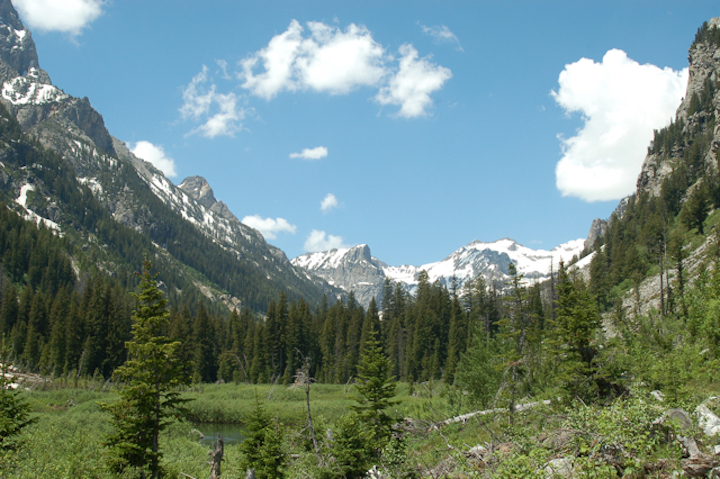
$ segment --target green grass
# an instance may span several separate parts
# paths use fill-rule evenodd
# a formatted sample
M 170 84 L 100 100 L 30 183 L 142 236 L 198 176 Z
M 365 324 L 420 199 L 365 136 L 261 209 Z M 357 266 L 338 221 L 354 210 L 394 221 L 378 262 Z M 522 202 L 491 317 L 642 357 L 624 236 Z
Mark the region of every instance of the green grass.
M 105 450 L 102 444 L 110 430 L 109 417 L 100 407 L 100 403 L 111 403 L 119 397 L 105 383 L 86 381 L 79 384 L 82 388 L 62 388 L 60 382 L 49 382 L 23 395 L 31 405 L 36 422 L 22 433 L 22 447 L 17 454 L 0 456 L 0 478 L 12 477 L 22 479 L 78 478 L 89 477 L 103 479 L 113 477 L 105 468 Z M 304 390 L 281 385 L 215 384 L 195 385 L 183 394 L 192 400 L 188 405 L 192 422 L 172 424 L 163 435 L 161 447 L 164 452 L 164 463 L 170 477 L 179 477 L 180 472 L 196 477 L 205 477 L 208 473 L 207 461 L 209 446 L 199 443 L 197 435 L 192 433 L 193 421 L 235 424 L 242 425 L 253 406 L 255 395 L 264 402 L 268 411 L 276 417 L 288 432 L 288 440 L 297 445 L 296 431 L 304 425 L 307 413 Z M 352 387 L 344 385 L 314 384 L 311 388 L 311 406 L 316 429 L 320 435 L 348 410 L 347 406 L 353 403 Z M 439 418 L 445 401 L 439 397 L 439 384 L 414 385 L 415 396 L 410 396 L 408 385 L 400 383 L 398 389 L 396 412 L 404 416 L 422 417 L 426 419 Z M 227 445 L 223 470 L 226 477 L 244 477 L 244 472 L 237 470 L 240 455 L 238 445 Z
M 515 414 L 513 418 L 507 413 L 473 417 L 465 423 L 455 423 L 438 430 L 428 427 L 433 422 L 474 409 L 462 395 L 442 394 L 441 383 L 414 385 L 414 395 L 410 396 L 407 384 L 398 384 L 398 414 L 416 418 L 416 428 L 407 438 L 409 464 L 421 468 L 430 468 L 442 462 L 453 464 L 454 472 L 446 477 L 531 477 L 552 458 L 570 455 L 578 458 L 579 477 L 606 477 L 599 472 L 598 454 L 604 444 L 621 444 L 624 449 L 633 453 L 626 467 L 638 474 L 644 465 L 665 458 L 677 469 L 680 458 L 678 445 L 663 442 L 654 431 L 652 423 L 671 404 L 659 404 L 648 400 L 643 393 L 605 405 L 555 404 Z M 25 396 L 31 404 L 37 421 L 22 434 L 23 446 L 17 454 L 0 456 L 0 478 L 117 478 L 106 470 L 103 441 L 110 428 L 107 415 L 98 404 L 116 400 L 117 396 L 113 391 L 93 389 L 65 389 L 28 391 Z M 289 465 L 288 478 L 309 477 L 315 457 L 297 435 L 305 420 L 306 409 L 304 391 L 283 386 L 232 384 L 196 386 L 184 394 L 195 399 L 189 406 L 195 416 L 242 424 L 257 395 L 285 426 L 288 451 L 301 456 Z M 191 423 L 174 423 L 163 433 L 161 445 L 168 477 L 180 477 L 181 472 L 197 478 L 208 477 L 208 445 L 200 444 Z M 344 413 L 352 402 L 351 388 L 341 385 L 314 384 L 311 390 L 312 409 L 316 427 L 320 436 Z M 505 451 L 497 453 L 481 468 L 462 453 L 479 444 L 509 445 Z M 240 468 L 240 451 L 237 443 L 225 447 L 224 478 L 245 477 Z M 705 395 L 701 394 L 682 404 L 690 412 Z

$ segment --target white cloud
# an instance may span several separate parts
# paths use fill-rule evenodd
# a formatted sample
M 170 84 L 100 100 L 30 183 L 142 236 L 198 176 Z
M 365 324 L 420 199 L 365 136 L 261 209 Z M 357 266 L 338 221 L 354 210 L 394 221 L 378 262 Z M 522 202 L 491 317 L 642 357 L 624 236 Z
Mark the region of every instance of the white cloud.
M 323 158 L 328 155 L 328 149 L 323 146 L 319 146 L 311 149 L 307 148 L 303 149 L 300 153 L 292 153 L 288 156 L 291 158 L 300 158 L 308 160 L 318 160 Z
M 367 27 L 350 24 L 344 33 L 339 28 L 329 26 L 319 22 L 309 22 L 308 26 L 313 37 L 304 41 L 302 45 L 302 56 L 297 58 L 296 63 L 302 84 L 316 91 L 326 91 L 332 94 L 346 93 L 360 86 L 373 86 L 380 82 L 387 72 L 383 62 L 384 48 L 374 41 Z
M 564 196 L 575 196 L 589 202 L 619 199 L 633 192 L 653 131 L 668 124 L 685 93 L 688 75 L 687 69 L 678 72 L 666 67 L 662 69 L 650 64 L 641 65 L 630 58 L 622 50 L 612 49 L 607 52 L 600 64 L 585 58 L 566 66 L 559 76 L 559 90 L 550 92 L 557 103 L 569 113 L 581 112 L 585 123 L 576 136 L 567 139 L 560 137 L 564 157 L 556 165 L 556 185 Z
M 335 235 L 327 235 L 325 231 L 322 231 L 313 229 L 307 239 L 304 245 L 305 252 L 316 252 L 325 251 L 333 249 L 347 248 L 348 246 L 343 242 L 343 238 Z
M 242 61 L 243 72 L 239 74 L 240 79 L 245 79 L 242 87 L 248 89 L 254 94 L 269 100 L 283 90 L 294 91 L 297 87 L 293 78 L 294 63 L 302 40 L 302 27 L 296 20 L 292 20 L 287 31 L 272 38 L 267 47 Z M 257 75 L 252 72 L 260 61 L 266 71 Z
M 396 115 L 407 118 L 427 115 L 426 109 L 433 103 L 429 93 L 441 89 L 445 81 L 452 77 L 451 71 L 447 68 L 430 63 L 427 58 L 418 59 L 418 52 L 412 45 L 406 44 L 401 46 L 399 50 L 401 55 L 399 71 L 390 79 L 388 85 L 380 89 L 375 99 L 381 104 L 401 105 L 401 109 Z
M 155 145 L 147 141 L 139 141 L 132 147 L 128 146 L 135 156 L 149 162 L 164 173 L 167 177 L 173 177 L 177 176 L 175 163 L 173 159 L 168 156 L 161 145 Z
M 197 74 L 183 91 L 184 105 L 179 109 L 183 119 L 191 119 L 205 122 L 193 130 L 189 134 L 198 133 L 208 138 L 214 138 L 218 136 L 234 136 L 234 133 L 242 128 L 240 121 L 244 119 L 245 113 L 243 109 L 237 107 L 238 97 L 233 93 L 222 94 L 217 93 L 215 83 L 211 84 L 209 88 L 205 86 L 209 80 L 207 68 L 204 64 L 201 72 Z
M 274 219 L 270 218 L 263 218 L 258 215 L 244 217 L 241 222 L 246 225 L 251 227 L 259 231 L 265 239 L 276 239 L 278 233 L 285 232 L 295 234 L 297 226 L 291 224 L 286 220 L 282 218 L 278 218 Z
M 59 31 L 74 36 L 79 35 L 84 28 L 102 14 L 102 8 L 106 1 L 101 0 L 12 0 L 13 4 L 17 9 L 25 23 L 32 29 L 48 31 Z
M 309 38 L 303 38 L 303 28 L 296 20 L 292 20 L 287 30 L 271 39 L 267 47 L 255 53 L 241 62 L 243 69 L 239 76 L 244 82 L 242 86 L 256 95 L 269 100 L 282 91 L 295 91 L 299 89 L 309 89 L 337 94 L 346 93 L 360 86 L 374 86 L 386 75 L 386 69 L 383 63 L 384 51 L 383 47 L 374 41 L 366 27 L 350 24 L 344 32 L 337 27 L 327 25 L 320 22 L 308 22 Z M 264 71 L 256 75 L 254 71 L 261 63 Z
M 337 207 L 339 204 L 337 199 L 334 194 L 328 193 L 325 198 L 321 202 L 321 209 L 325 214 L 332 209 Z
M 297 20 L 292 20 L 287 30 L 271 39 L 267 46 L 251 55 L 241 62 L 242 71 L 237 74 L 243 86 L 254 95 L 270 100 L 283 91 L 311 90 L 333 94 L 344 94 L 363 86 L 367 86 L 381 89 L 376 98 L 382 104 L 401 105 L 399 116 L 410 117 L 426 115 L 425 109 L 432 104 L 429 94 L 441 88 L 445 81 L 452 76 L 449 69 L 432 64 L 425 58 L 418 60 L 418 52 L 410 45 L 404 45 L 400 50 L 402 56 L 397 69 L 390 64 L 396 60 L 386 53 L 384 47 L 373 39 L 371 33 L 365 26 L 350 24 L 344 31 L 337 27 L 318 22 L 307 22 L 309 36 L 304 36 L 304 29 Z
M 460 51 L 464 51 L 460 44 L 458 37 L 445 25 L 434 26 L 428 27 L 424 25 L 420 24 L 423 32 L 424 33 L 430 36 L 438 43 L 449 43 L 455 45 L 456 49 Z

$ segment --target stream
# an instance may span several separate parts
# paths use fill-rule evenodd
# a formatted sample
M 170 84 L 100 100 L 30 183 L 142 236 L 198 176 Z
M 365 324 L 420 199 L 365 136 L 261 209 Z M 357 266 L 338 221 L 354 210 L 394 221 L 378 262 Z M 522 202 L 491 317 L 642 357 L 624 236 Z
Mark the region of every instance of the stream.
M 246 437 L 241 426 L 236 424 L 196 423 L 194 427 L 203 434 L 204 438 L 199 441 L 203 444 L 211 444 L 217 440 L 218 435 L 222 436 L 225 444 L 230 444 L 242 442 Z

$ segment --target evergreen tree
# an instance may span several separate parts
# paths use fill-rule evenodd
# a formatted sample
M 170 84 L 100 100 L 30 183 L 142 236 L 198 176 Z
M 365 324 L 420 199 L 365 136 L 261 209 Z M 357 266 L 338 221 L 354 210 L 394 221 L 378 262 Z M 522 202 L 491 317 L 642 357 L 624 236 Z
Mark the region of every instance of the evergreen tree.
M 194 381 L 199 382 L 214 382 L 217 378 L 218 363 L 215 343 L 216 339 L 214 327 L 205 307 L 204 302 L 200 302 L 195 319 L 193 335 L 195 348 L 194 361 Z
M 519 387 L 527 375 L 527 355 L 529 351 L 529 340 L 528 336 L 531 319 L 529 313 L 527 289 L 522 285 L 523 275 L 517 271 L 515 266 L 512 262 L 509 267 L 509 273 L 510 279 L 507 284 L 510 293 L 504 299 L 506 310 L 503 318 L 500 322 L 499 338 L 503 340 L 502 357 L 502 367 L 507 378 L 506 384 L 509 389 L 509 410 L 513 414 Z
M 550 341 L 558 363 L 558 378 L 562 386 L 570 396 L 585 399 L 597 393 L 596 385 L 594 378 L 596 371 L 594 360 L 596 353 L 593 343 L 597 330 L 600 326 L 601 319 L 597 309 L 597 303 L 585 286 L 580 280 L 572 281 L 564 265 L 561 261 L 559 270 L 557 287 L 558 295 L 556 317 L 553 322 L 553 336 Z
M 108 438 L 107 445 L 112 451 L 111 465 L 117 472 L 137 467 L 142 477 L 159 478 L 162 472 L 160 461 L 162 456 L 159 446 L 159 433 L 168 426 L 170 418 L 182 410 L 182 404 L 186 401 L 180 397 L 178 387 L 187 384 L 187 379 L 182 374 L 182 365 L 177 355 L 180 342 L 171 342 L 167 336 L 168 320 L 167 301 L 157 286 L 154 275 L 150 274 L 151 264 L 146 259 L 141 276 L 140 293 L 134 294 L 136 304 L 132 317 L 132 339 L 127 342 L 128 360 L 114 372 L 122 382 L 119 391 L 120 399 L 117 403 L 103 406 L 110 414 L 114 430 Z
M 10 386 L 14 379 L 8 353 L 0 341 L 0 380 L 0 448 L 5 450 L 12 449 L 16 446 L 15 439 L 22 429 L 35 421 L 30 416 L 30 404 L 19 395 L 19 391 Z
M 498 390 L 502 374 L 498 367 L 499 357 L 497 353 L 497 342 L 496 338 L 487 333 L 483 324 L 475 321 L 471 326 L 471 332 L 470 343 L 465 353 L 461 355 L 456 375 L 456 383 L 463 391 L 467 391 L 472 400 L 478 408 L 486 408 L 490 406 Z
M 395 420 L 387 409 L 398 403 L 394 399 L 396 388 L 396 383 L 390 372 L 390 364 L 383 352 L 375 330 L 371 328 L 358 367 L 358 376 L 355 383 L 355 404 L 350 406 L 352 413 L 342 421 L 335 449 L 335 455 L 346 477 L 362 477 L 373 461 L 379 459 L 383 449 L 390 441 L 392 434 L 392 426 Z
M 269 416 L 256 394 L 254 407 L 246 421 L 247 438 L 240 443 L 240 449 L 243 454 L 240 465 L 243 470 L 253 470 L 256 479 L 281 479 L 285 477 L 284 472 L 286 460 L 282 449 L 283 445 L 283 439 L 280 427 Z
M 455 376 L 460 358 L 466 349 L 469 333 L 468 328 L 467 315 L 461 307 L 460 301 L 456 293 L 452 299 L 449 335 L 448 356 L 445 368 L 445 374 L 444 379 L 449 384 L 453 384 L 455 380 Z

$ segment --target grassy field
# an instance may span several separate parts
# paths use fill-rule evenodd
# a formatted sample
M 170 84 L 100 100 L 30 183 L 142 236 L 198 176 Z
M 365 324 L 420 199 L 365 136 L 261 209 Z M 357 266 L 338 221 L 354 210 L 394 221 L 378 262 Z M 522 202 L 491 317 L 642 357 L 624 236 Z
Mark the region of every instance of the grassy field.
M 76 388 L 60 388 L 58 384 L 49 383 L 26 392 L 25 396 L 31 405 L 36 422 L 27 428 L 22 437 L 23 445 L 19 452 L 11 456 L 0 457 L 0 478 L 79 478 L 83 477 L 104 478 L 115 477 L 105 470 L 105 452 L 102 443 L 109 430 L 108 416 L 100 407 L 100 403 L 112 403 L 118 396 L 104 383 L 83 382 Z M 305 424 L 307 411 L 304 390 L 281 385 L 205 384 L 197 385 L 185 392 L 185 396 L 193 400 L 188 404 L 190 421 L 173 424 L 163 436 L 162 448 L 169 477 L 180 477 L 181 472 L 198 478 L 208 476 L 207 461 L 209 446 L 201 444 L 193 423 L 200 422 L 242 425 L 253 406 L 256 396 L 286 429 L 288 450 L 302 449 L 297 433 Z M 313 384 L 311 388 L 311 406 L 316 429 L 320 435 L 346 412 L 349 405 L 353 403 L 353 387 L 342 385 Z M 441 418 L 447 408 L 447 401 L 439 397 L 440 389 L 439 384 L 416 385 L 412 396 L 407 384 L 399 384 L 396 409 L 398 416 L 430 419 Z M 244 472 L 238 470 L 239 452 L 237 445 L 227 445 L 224 465 L 224 477 L 244 477 Z M 421 447 L 427 453 L 434 448 L 433 440 Z

